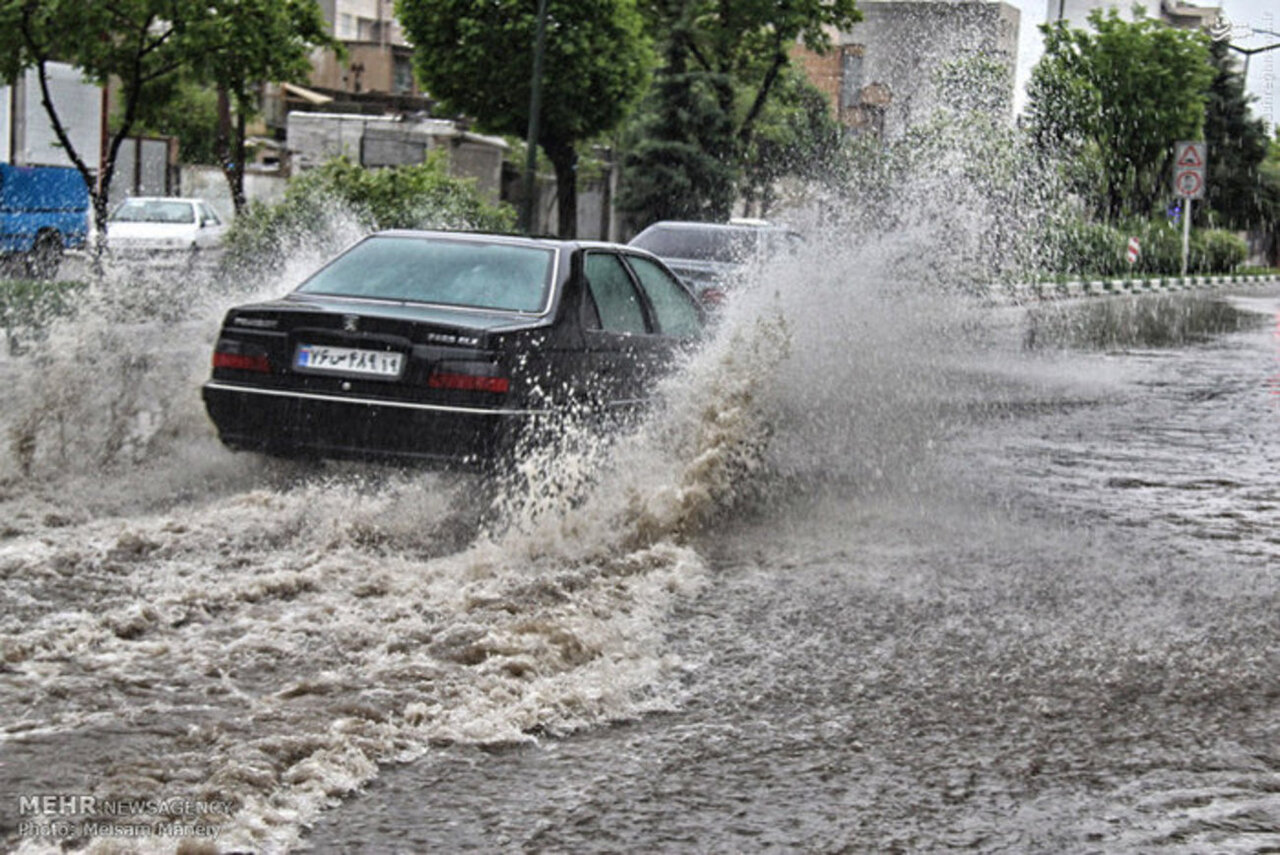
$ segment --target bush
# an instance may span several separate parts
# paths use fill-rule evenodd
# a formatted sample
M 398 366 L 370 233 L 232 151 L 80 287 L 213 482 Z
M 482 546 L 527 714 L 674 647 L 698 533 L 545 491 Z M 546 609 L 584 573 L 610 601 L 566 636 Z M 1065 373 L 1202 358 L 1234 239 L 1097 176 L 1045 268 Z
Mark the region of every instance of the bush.
M 1148 276 L 1177 276 L 1181 273 L 1182 235 L 1180 228 L 1163 221 L 1127 221 L 1116 226 L 1076 220 L 1069 223 L 1055 236 L 1048 240 L 1051 263 L 1044 265 L 1055 273 L 1085 277 L 1110 277 L 1134 274 Z M 1225 230 L 1192 230 L 1189 249 L 1188 273 L 1211 274 L 1230 272 L 1244 262 L 1248 253 L 1247 244 L 1237 236 Z M 1129 237 L 1138 237 L 1140 244 L 1140 254 L 1136 263 L 1129 265 L 1126 256 Z
M 1244 263 L 1248 255 L 1248 246 L 1245 240 L 1228 231 L 1214 229 L 1194 232 L 1189 264 L 1198 273 L 1227 273 L 1235 270 Z
M 1105 224 L 1077 220 L 1068 223 L 1053 242 L 1051 256 L 1054 260 L 1049 266 L 1059 273 L 1077 276 L 1112 276 L 1121 275 L 1127 266 L 1123 254 L 1127 239 L 1121 236 L 1118 230 Z
M 292 254 L 302 246 L 318 246 L 333 250 L 347 243 L 360 233 L 389 228 L 428 228 L 508 231 L 515 225 L 515 212 L 509 205 L 489 203 L 476 188 L 474 181 L 448 176 L 442 157 L 432 157 L 422 164 L 368 170 L 342 156 L 291 180 L 283 201 L 273 206 L 253 203 L 237 216 L 227 235 L 223 266 L 230 272 L 253 270 L 267 274 L 279 272 Z
M 1132 272 L 1146 276 L 1158 276 L 1177 275 L 1181 272 L 1182 230 L 1166 221 L 1130 221 L 1121 226 L 1123 240 L 1127 243 L 1128 236 L 1136 236 L 1140 239 L 1141 249 L 1138 261 L 1132 266 Z

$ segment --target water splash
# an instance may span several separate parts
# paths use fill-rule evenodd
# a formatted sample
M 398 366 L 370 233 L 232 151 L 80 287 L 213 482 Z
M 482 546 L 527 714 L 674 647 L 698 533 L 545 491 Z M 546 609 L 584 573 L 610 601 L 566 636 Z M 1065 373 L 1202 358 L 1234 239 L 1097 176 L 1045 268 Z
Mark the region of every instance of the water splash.
M 586 426 L 567 427 L 556 452 L 535 452 L 522 463 L 521 477 L 496 490 L 468 476 L 339 466 L 307 474 L 220 449 L 203 415 L 197 394 L 220 316 L 230 303 L 278 292 L 280 287 L 209 288 L 207 296 L 187 299 L 188 282 L 118 277 L 91 288 L 77 314 L 55 325 L 40 349 L 3 367 L 23 391 L 4 411 L 9 443 L 1 498 L 11 521 L 0 539 L 0 574 L 6 581 L 0 648 L 7 674 L 6 695 L 25 714 L 0 730 L 0 744 L 41 759 L 6 767 L 30 785 L 92 769 L 99 795 L 179 794 L 234 804 L 234 816 L 206 818 L 221 828 L 218 846 L 276 850 L 291 847 L 308 818 L 375 776 L 379 765 L 417 757 L 441 741 L 496 743 L 533 739 L 678 704 L 683 664 L 663 651 L 666 614 L 708 582 L 693 537 L 751 486 L 771 430 L 758 396 L 786 358 L 789 334 L 780 316 L 728 322 L 662 386 L 659 404 L 630 432 L 606 436 Z M 156 837 L 142 847 L 171 852 L 175 841 Z M 109 851 L 109 841 L 96 840 L 89 851 Z M 0 816 L 0 836 L 15 832 Z

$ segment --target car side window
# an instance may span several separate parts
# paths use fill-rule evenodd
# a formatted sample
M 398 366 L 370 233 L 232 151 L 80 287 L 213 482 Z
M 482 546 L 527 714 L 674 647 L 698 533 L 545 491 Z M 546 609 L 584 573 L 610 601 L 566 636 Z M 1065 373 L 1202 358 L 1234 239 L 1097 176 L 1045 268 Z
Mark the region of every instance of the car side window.
M 591 252 L 586 255 L 584 270 L 588 289 L 597 310 L 601 326 L 605 331 L 642 334 L 647 332 L 645 319 L 639 296 L 621 260 L 614 254 L 602 252 Z
M 650 301 L 661 332 L 665 335 L 681 338 L 695 338 L 700 334 L 702 327 L 701 317 L 693 298 L 674 276 L 652 260 L 637 256 L 627 256 L 627 261 L 635 272 Z
M 221 225 L 221 222 L 214 211 L 206 205 L 200 204 L 201 220 L 201 225 L 210 226 L 214 226 Z

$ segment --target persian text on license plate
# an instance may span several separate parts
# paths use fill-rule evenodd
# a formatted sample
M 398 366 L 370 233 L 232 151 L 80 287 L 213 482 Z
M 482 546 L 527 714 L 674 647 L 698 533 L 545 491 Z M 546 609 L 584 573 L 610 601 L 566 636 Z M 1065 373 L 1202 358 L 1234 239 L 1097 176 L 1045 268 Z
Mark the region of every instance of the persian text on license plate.
M 299 346 L 293 364 L 299 371 L 393 378 L 399 377 L 403 367 L 404 353 L 390 351 L 379 351 L 303 344 Z

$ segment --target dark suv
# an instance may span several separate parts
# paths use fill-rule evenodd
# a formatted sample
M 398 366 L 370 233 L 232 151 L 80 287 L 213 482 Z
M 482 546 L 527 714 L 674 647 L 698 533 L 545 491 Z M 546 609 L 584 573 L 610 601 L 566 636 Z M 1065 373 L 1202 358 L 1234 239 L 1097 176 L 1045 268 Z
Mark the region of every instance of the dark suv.
M 793 252 L 804 242 L 800 234 L 787 228 L 760 222 L 724 224 L 682 221 L 659 221 L 647 227 L 630 241 L 629 245 L 649 251 L 660 258 L 689 285 L 704 303 L 713 304 L 722 300 L 726 291 L 732 288 L 745 267 L 751 263 L 765 260 L 782 252 Z

